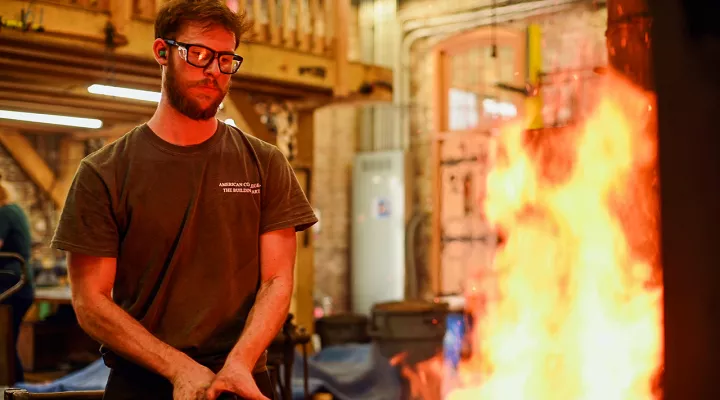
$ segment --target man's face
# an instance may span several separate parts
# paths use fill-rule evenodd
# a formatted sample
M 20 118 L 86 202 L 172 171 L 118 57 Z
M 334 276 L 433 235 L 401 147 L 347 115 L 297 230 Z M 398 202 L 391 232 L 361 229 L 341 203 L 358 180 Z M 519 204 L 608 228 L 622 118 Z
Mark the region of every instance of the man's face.
M 213 60 L 205 69 L 193 66 L 184 61 L 180 55 L 177 47 L 173 46 L 169 48 L 167 72 L 163 85 L 170 104 L 181 113 L 194 120 L 207 120 L 215 116 L 219 106 L 228 92 L 231 84 L 231 75 L 221 73 L 218 67 L 217 59 Z M 202 45 L 216 51 L 234 51 L 235 43 L 234 35 L 220 26 L 214 26 L 209 29 L 191 23 L 179 34 L 176 40 L 185 43 Z

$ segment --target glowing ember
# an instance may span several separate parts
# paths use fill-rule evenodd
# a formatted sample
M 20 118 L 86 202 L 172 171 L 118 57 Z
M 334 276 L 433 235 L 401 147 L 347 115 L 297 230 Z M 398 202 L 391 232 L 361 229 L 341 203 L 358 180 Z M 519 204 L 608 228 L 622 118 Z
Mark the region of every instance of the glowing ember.
M 637 188 L 649 188 L 648 182 L 638 182 L 655 163 L 655 142 L 648 125 L 654 121 L 651 98 L 615 76 L 609 75 L 598 90 L 595 106 L 588 119 L 574 129 L 538 132 L 534 137 L 516 126 L 505 129 L 499 137 L 495 163 L 489 176 L 485 207 L 488 219 L 507 239 L 494 258 L 496 297 L 475 316 L 479 322 L 473 338 L 475 345 L 472 359 L 462 367 L 461 375 L 468 378 L 465 387 L 452 392 L 448 399 L 631 400 L 656 398 L 654 387 L 662 361 L 662 291 L 653 282 L 658 282 L 655 248 L 657 235 L 649 229 L 654 213 L 647 214 L 645 206 L 655 204 L 653 190 L 641 192 Z

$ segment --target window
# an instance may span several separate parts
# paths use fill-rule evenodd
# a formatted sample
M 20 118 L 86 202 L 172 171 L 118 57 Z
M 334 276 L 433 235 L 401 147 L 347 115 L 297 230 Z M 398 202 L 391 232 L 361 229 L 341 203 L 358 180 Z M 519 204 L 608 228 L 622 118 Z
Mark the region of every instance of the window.
M 449 107 L 448 120 L 449 130 L 466 130 L 477 126 L 479 118 L 478 95 L 475 93 L 455 88 L 450 88 L 448 102 Z

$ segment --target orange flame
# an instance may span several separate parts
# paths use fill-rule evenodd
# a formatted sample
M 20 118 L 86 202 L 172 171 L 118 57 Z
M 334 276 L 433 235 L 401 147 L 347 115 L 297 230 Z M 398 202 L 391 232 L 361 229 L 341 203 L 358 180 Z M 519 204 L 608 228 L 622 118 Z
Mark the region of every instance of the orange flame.
M 396 355 L 390 359 L 390 364 L 394 366 L 400 366 L 401 375 L 408 384 L 407 392 L 402 398 L 410 400 L 427 400 L 439 398 L 442 390 L 443 376 L 443 361 L 441 355 L 437 355 L 426 360 L 419 362 L 413 366 L 406 364 L 407 352 Z
M 460 368 L 464 383 L 447 397 L 452 400 L 476 399 L 503 400 L 631 400 L 659 398 L 653 385 L 662 365 L 662 289 L 658 286 L 655 217 L 655 194 L 647 180 L 655 164 L 653 98 L 611 74 L 600 85 L 593 110 L 583 124 L 572 129 L 544 130 L 532 135 L 517 126 L 507 127 L 498 138 L 493 169 L 488 178 L 487 197 L 484 202 L 487 217 L 507 241 L 496 253 L 494 267 L 494 297 L 476 315 L 473 357 Z
M 504 128 L 495 142 L 493 167 L 488 179 L 484 205 L 487 218 L 506 241 L 496 252 L 491 278 L 482 266 L 469 273 L 466 303 L 476 322 L 471 339 L 472 356 L 460 365 L 459 381 L 448 382 L 448 366 L 443 365 L 441 355 L 412 366 L 404 364 L 404 355 L 393 358 L 392 365 L 400 365 L 403 376 L 409 383 L 408 398 L 427 400 L 641 400 L 660 399 L 658 379 L 662 370 L 662 291 L 658 260 L 657 198 L 654 173 L 656 157 L 654 98 L 611 72 L 592 93 L 594 105 L 582 124 L 575 127 L 527 132 L 518 124 Z M 446 397 L 440 393 L 452 385 Z

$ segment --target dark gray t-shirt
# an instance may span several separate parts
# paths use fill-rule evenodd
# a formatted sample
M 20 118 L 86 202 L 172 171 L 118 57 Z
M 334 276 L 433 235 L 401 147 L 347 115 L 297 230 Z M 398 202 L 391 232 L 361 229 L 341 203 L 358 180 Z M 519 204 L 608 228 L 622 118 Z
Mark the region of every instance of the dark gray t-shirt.
M 139 126 L 113 143 L 86 157 L 78 168 L 52 242 L 54 248 L 91 255 L 117 258 L 117 271 L 113 293 L 114 301 L 158 338 L 206 365 L 221 364 L 240 336 L 260 285 L 259 238 L 264 232 L 293 227 L 299 232 L 312 226 L 317 219 L 286 158 L 276 147 L 219 122 L 217 132 L 203 143 L 191 146 L 177 146 L 162 140 L 146 125 Z M 265 358 L 261 357 L 257 367 L 264 367 Z M 105 361 L 115 357 L 110 350 Z

